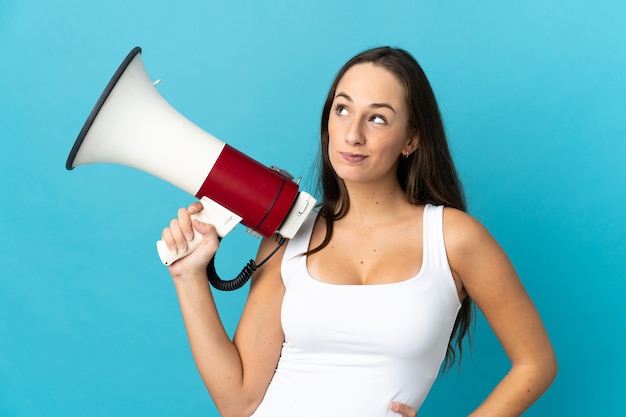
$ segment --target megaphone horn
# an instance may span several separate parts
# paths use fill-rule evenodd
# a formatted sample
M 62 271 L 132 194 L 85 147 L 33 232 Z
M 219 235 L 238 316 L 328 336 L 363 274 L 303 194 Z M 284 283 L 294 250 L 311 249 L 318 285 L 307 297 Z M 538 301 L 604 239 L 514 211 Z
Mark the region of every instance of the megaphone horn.
M 223 237 L 240 222 L 252 233 L 268 237 L 276 233 L 285 238 L 293 237 L 313 208 L 316 202 L 312 196 L 302 191 L 292 177 L 281 170 L 265 166 L 216 138 L 187 119 L 165 101 L 149 78 L 141 59 L 141 47 L 134 47 L 126 57 L 104 90 L 80 132 L 67 159 L 66 168 L 70 170 L 77 166 L 95 163 L 111 163 L 133 167 L 162 179 L 199 198 L 205 209 L 196 217 L 205 222 L 214 224 L 219 236 Z M 197 234 L 186 252 L 173 254 L 167 249 L 162 241 L 157 242 L 157 249 L 162 262 L 167 265 L 185 256 L 196 248 L 202 238 Z

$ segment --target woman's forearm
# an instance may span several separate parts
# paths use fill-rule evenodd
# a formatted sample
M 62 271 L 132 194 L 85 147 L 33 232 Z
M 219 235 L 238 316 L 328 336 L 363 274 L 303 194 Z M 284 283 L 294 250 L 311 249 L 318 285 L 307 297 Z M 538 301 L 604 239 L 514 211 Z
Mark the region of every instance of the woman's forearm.
M 223 416 L 249 415 L 251 405 L 244 388 L 243 379 L 242 362 L 237 349 L 226 332 L 220 319 L 205 273 L 197 276 L 177 277 L 173 279 L 176 289 L 193 356 L 201 377 L 215 404 Z
M 548 388 L 554 379 L 557 371 L 556 361 L 552 358 L 548 358 L 540 364 L 533 364 L 513 366 L 510 372 L 503 378 L 486 399 L 469 417 L 515 417 L 519 416 L 531 406 Z

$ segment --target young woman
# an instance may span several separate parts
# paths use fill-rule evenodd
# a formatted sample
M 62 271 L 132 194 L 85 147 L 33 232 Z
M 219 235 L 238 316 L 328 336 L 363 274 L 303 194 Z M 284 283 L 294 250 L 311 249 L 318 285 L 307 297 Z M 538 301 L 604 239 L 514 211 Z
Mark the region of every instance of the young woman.
M 451 158 L 437 104 L 427 79 L 415 59 L 403 50 L 386 47 L 365 51 L 344 64 L 331 87 L 322 113 L 320 165 L 323 203 L 292 240 L 254 273 L 244 311 L 232 341 L 223 329 L 207 280 L 206 267 L 219 245 L 213 226 L 189 219 L 202 208 L 198 203 L 182 209 L 161 235 L 172 251 L 184 250 L 195 229 L 204 236 L 202 246 L 170 267 L 197 367 L 213 400 L 223 416 L 287 417 L 300 416 L 415 416 L 444 362 L 450 365 L 470 327 L 473 302 L 481 309 L 511 361 L 511 369 L 471 416 L 519 416 L 550 386 L 557 369 L 552 347 L 539 316 L 505 253 L 484 227 L 466 213 L 462 190 Z M 274 239 L 264 239 L 257 258 L 264 259 L 275 246 Z

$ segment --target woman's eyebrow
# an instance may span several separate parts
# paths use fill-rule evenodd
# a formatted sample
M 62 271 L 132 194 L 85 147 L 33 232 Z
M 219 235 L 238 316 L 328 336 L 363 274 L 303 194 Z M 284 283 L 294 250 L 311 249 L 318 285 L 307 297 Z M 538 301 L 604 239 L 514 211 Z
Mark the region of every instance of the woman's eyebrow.
M 335 99 L 341 97 L 345 99 L 350 102 L 353 102 L 352 98 L 347 94 L 342 92 L 340 92 L 335 95 Z
M 386 103 L 373 103 L 368 107 L 377 108 L 386 108 L 390 109 L 393 113 L 396 113 L 396 110 L 390 104 Z M 347 94 L 343 92 L 340 92 L 335 95 L 335 99 L 340 97 L 343 98 L 349 102 L 353 102 L 352 98 Z
M 387 108 L 391 110 L 394 114 L 396 113 L 395 109 L 389 104 L 385 103 L 373 103 L 369 106 L 375 108 Z

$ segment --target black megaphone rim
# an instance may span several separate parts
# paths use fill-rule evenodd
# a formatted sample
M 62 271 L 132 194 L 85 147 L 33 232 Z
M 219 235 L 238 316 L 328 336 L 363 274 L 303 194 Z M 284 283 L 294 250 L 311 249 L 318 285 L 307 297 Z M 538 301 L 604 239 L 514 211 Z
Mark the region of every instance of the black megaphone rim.
M 141 47 L 134 47 L 129 53 L 116 71 L 99 98 L 82 128 L 71 150 L 66 163 L 66 169 L 71 171 L 74 167 L 74 160 L 88 132 L 101 109 L 112 91 L 121 77 L 135 57 L 142 52 Z

